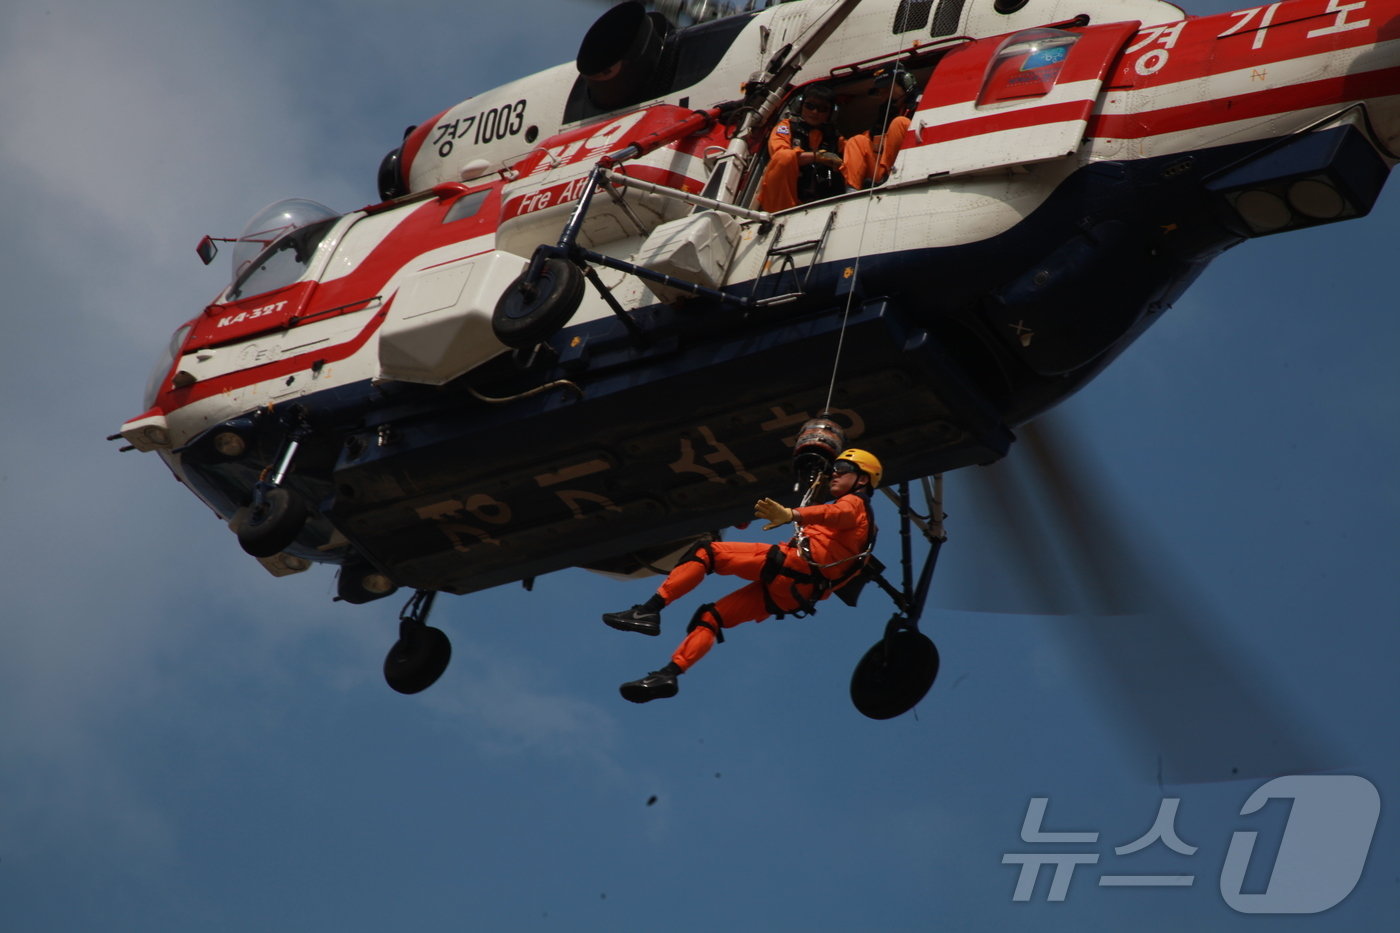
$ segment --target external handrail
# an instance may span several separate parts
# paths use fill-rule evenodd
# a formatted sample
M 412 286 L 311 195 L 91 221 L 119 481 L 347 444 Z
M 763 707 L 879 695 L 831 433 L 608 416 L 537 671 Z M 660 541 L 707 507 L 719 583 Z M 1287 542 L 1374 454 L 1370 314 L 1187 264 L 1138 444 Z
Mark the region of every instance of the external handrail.
M 681 201 L 691 205 L 719 211 L 744 219 L 767 224 L 772 222 L 773 217 L 771 213 L 753 210 L 722 201 L 651 182 L 642 181 L 609 169 L 604 169 L 603 176 L 606 180 L 627 187 L 635 188 L 641 191 Z

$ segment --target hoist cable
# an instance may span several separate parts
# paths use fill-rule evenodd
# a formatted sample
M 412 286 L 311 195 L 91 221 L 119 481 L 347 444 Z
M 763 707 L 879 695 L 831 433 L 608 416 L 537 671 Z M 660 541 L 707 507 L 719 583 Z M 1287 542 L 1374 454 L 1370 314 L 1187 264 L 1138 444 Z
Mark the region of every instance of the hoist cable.
M 830 411 L 838 374 L 851 307 L 857 290 L 861 262 L 871 206 L 876 192 L 873 174 L 870 188 L 866 189 L 865 209 L 860 229 L 855 256 L 850 271 L 850 281 L 837 342 L 827 396 L 822 411 Z M 888 117 L 893 99 L 897 75 L 892 74 L 889 88 L 882 115 Z M 876 160 L 871 172 L 878 172 L 880 156 L 887 141 L 888 131 L 887 125 L 882 136 L 881 153 L 876 153 L 872 134 L 872 152 Z M 889 66 L 892 70 L 901 66 L 897 60 Z

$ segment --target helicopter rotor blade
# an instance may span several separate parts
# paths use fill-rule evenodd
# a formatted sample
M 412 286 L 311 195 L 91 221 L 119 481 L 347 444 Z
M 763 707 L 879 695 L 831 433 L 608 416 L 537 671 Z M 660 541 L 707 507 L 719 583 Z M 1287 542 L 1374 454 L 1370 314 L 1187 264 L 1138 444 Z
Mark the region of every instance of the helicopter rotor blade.
M 953 579 L 938 582 L 939 601 L 953 608 L 1018 615 L 1065 615 L 1078 610 L 1078 601 L 1058 549 L 1045 546 L 1056 538 L 1037 502 L 1035 475 L 1013 456 L 989 468 L 960 470 L 948 478 L 955 555 L 961 555 L 976 572 L 956 575 Z
M 1186 575 L 1174 570 L 1140 523 L 1129 524 L 1103 506 L 1107 486 L 1061 424 L 1043 419 L 1021 429 L 1020 454 L 982 472 L 982 488 L 970 497 L 994 516 L 991 520 L 1023 578 L 1018 596 L 1048 611 L 1070 616 L 1063 624 L 1069 651 L 1089 683 L 1102 695 L 1103 708 L 1117 718 L 1135 753 L 1165 783 L 1192 783 L 1315 771 L 1336 766 L 1324 743 L 1291 714 L 1281 691 L 1238 650 L 1227 645 L 1203 600 L 1191 594 Z

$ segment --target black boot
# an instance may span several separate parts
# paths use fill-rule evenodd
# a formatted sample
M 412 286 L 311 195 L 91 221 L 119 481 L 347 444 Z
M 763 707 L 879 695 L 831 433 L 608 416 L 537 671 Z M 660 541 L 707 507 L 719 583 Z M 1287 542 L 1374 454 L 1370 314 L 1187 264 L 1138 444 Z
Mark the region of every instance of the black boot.
M 650 609 L 643 603 L 621 612 L 603 614 L 602 619 L 608 626 L 618 630 L 639 632 L 651 636 L 658 636 L 660 632 L 660 612 Z
M 652 700 L 672 697 L 678 694 L 677 676 L 684 671 L 672 661 L 660 670 L 652 672 L 638 680 L 625 683 L 620 686 L 620 692 L 623 698 L 635 703 L 644 703 Z

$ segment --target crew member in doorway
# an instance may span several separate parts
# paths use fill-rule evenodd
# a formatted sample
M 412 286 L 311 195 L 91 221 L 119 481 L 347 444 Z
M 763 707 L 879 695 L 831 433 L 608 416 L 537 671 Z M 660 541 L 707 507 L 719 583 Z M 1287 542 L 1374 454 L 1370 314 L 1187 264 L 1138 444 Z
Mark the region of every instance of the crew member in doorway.
M 762 179 L 758 196 L 759 209 L 771 212 L 842 193 L 847 189 L 842 174 L 843 162 L 840 153 L 844 144 L 831 124 L 835 101 L 835 93 L 826 85 L 813 85 L 804 92 L 798 116 L 782 120 L 770 135 L 768 143 L 769 162 Z
M 878 109 L 870 129 L 854 136 L 846 141 L 843 151 L 845 180 L 852 189 L 862 189 L 881 185 L 886 181 L 892 166 L 907 137 L 916 100 L 914 77 L 897 64 L 876 72 L 871 93 L 884 96 L 886 100 Z
M 789 522 L 797 526 L 793 538 L 785 544 L 715 542 L 699 545 L 676 565 L 649 601 L 621 612 L 603 614 L 603 621 L 613 629 L 660 635 L 660 611 L 695 588 L 710 572 L 736 576 L 751 582 L 712 604 L 701 605 L 694 614 L 685 637 L 666 666 L 619 687 L 622 697 L 637 704 L 677 695 L 677 678 L 703 657 L 727 629 L 748 621 L 760 622 L 772 616 L 811 613 L 821 601 L 858 576 L 873 545 L 876 531 L 870 499 L 884 472 L 878 459 L 867 451 L 851 448 L 842 452 L 835 461 L 828 488 L 832 499 L 830 503 L 790 509 L 767 497 L 755 504 L 755 516 L 766 521 L 765 531 Z

